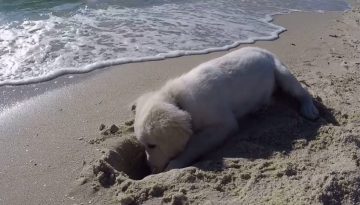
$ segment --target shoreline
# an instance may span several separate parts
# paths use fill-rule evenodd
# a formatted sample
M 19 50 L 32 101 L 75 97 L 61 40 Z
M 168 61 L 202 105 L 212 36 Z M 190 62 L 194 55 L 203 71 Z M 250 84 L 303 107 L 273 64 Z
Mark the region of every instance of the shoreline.
M 318 70 L 312 71 L 313 66 L 319 67 L 328 66 L 326 61 L 316 61 L 329 54 L 327 50 L 320 50 L 325 43 L 339 40 L 330 36 L 332 27 L 338 23 L 334 20 L 341 18 L 342 13 L 334 12 L 320 13 L 296 12 L 275 17 L 273 22 L 286 28 L 286 32 L 282 33 L 278 39 L 273 41 L 258 41 L 253 44 L 246 44 L 228 51 L 215 52 L 210 54 L 185 56 L 157 61 L 151 61 L 121 65 L 94 71 L 77 78 L 66 80 L 66 75 L 38 86 L 44 88 L 36 93 L 32 93 L 33 85 L 16 87 L 14 94 L 7 96 L 18 100 L 3 105 L 10 107 L 0 113 L 1 131 L 2 135 L 0 139 L 0 185 L 0 202 L 7 204 L 73 204 L 72 199 L 66 198 L 70 186 L 79 175 L 83 167 L 84 162 L 88 163 L 101 156 L 101 151 L 95 146 L 87 142 L 98 137 L 100 124 L 108 125 L 121 123 L 131 118 L 130 105 L 141 93 L 157 88 L 170 78 L 175 77 L 189 70 L 200 63 L 219 56 L 241 47 L 250 45 L 265 48 L 277 54 L 280 58 L 300 80 L 304 79 L 312 85 L 317 79 L 315 74 Z M 66 85 L 56 86 L 48 91 L 44 89 L 56 81 Z M 16 97 L 21 90 L 28 91 L 28 97 Z M 332 72 L 331 68 L 336 69 L 339 63 L 335 61 L 336 66 L 331 65 L 328 72 Z M 23 197 L 18 197 L 21 192 Z
M 46 80 L 35 81 L 28 83 L 20 83 L 0 85 L 0 93 L 2 93 L 3 98 L 0 99 L 0 112 L 8 108 L 17 103 L 45 93 L 55 89 L 57 89 L 79 83 L 84 80 L 91 78 L 99 73 L 114 69 L 122 69 L 116 67 L 122 67 L 128 65 L 142 63 L 162 61 L 170 60 L 174 58 L 182 58 L 192 56 L 199 56 L 220 53 L 224 54 L 245 46 L 249 46 L 264 42 L 272 42 L 278 40 L 283 33 L 287 31 L 287 28 L 277 23 L 277 18 L 284 15 L 292 15 L 297 13 L 321 14 L 324 12 L 306 11 L 294 11 L 296 10 L 285 13 L 278 13 L 267 15 L 265 19 L 271 19 L 266 21 L 280 28 L 277 32 L 277 37 L 273 36 L 268 39 L 267 38 L 254 40 L 252 39 L 246 40 L 250 42 L 235 42 L 234 44 L 225 46 L 220 48 L 214 48 L 197 51 L 190 52 L 190 54 L 182 54 L 174 56 L 172 54 L 166 55 L 168 57 L 146 57 L 151 60 L 142 60 L 125 63 L 120 63 L 116 65 L 102 67 L 93 69 L 78 73 L 74 72 L 57 75 Z M 324 13 L 331 13 L 340 14 L 347 11 L 328 11 Z

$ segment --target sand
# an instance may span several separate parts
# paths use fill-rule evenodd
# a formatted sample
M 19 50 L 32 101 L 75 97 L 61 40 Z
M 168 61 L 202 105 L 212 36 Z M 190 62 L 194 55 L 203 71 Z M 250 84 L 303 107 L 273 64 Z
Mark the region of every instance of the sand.
M 31 92 L 33 86 L 0 88 L 4 96 L 2 104 L 7 106 L 0 114 L 0 204 L 229 204 L 360 204 L 360 128 L 360 62 L 359 58 L 360 10 L 354 9 L 344 14 L 334 13 L 296 13 L 276 17 L 275 23 L 282 25 L 288 29 L 277 41 L 257 42 L 256 46 L 266 48 L 279 55 L 298 79 L 311 91 L 321 112 L 321 118 L 315 122 L 308 121 L 300 117 L 292 101 L 281 95 L 276 96 L 271 105 L 239 121 L 241 131 L 216 150 L 203 157 L 191 167 L 150 176 L 144 165 L 144 153 L 133 135 L 130 106 L 137 96 L 146 91 L 158 88 L 167 80 L 189 70 L 200 63 L 226 53 L 221 52 L 204 55 L 181 57 L 162 61 L 128 64 L 90 73 L 86 77 L 64 85 L 67 76 L 35 86 L 60 85 L 49 91 Z M 26 97 L 22 97 L 20 90 L 27 90 Z M 13 89 L 15 94 L 9 94 Z

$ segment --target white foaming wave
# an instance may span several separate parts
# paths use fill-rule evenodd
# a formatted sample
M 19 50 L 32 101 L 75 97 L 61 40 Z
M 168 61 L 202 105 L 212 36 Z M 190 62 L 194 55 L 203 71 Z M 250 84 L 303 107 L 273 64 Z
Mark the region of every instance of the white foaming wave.
M 22 24 L 14 26 L 17 22 L 0 26 L 0 71 L 0 81 L 5 81 L 7 78 L 16 81 L 16 80 L 20 81 L 24 79 L 40 75 L 39 70 L 34 70 L 26 65 L 30 66 L 33 64 L 40 63 L 47 53 L 48 46 L 46 46 L 46 42 L 41 42 L 41 37 L 45 30 L 52 29 L 53 26 L 51 22 L 35 21 L 24 21 Z
M 109 7 L 105 9 L 92 9 L 84 8 L 79 10 L 74 16 L 60 17 L 50 14 L 47 19 L 11 23 L 0 26 L 0 85 L 10 85 L 31 83 L 48 80 L 64 74 L 73 73 L 82 73 L 108 66 L 141 61 L 158 60 L 185 55 L 200 54 L 224 50 L 235 47 L 242 43 L 251 43 L 257 40 L 271 40 L 277 38 L 279 33 L 286 29 L 273 24 L 271 15 L 288 12 L 292 10 L 263 6 L 261 11 L 249 9 L 254 5 L 246 6 L 247 1 L 243 1 L 241 5 L 250 8 L 242 11 L 238 1 L 221 2 L 212 1 L 207 3 L 175 4 L 167 4 L 142 8 L 121 8 Z

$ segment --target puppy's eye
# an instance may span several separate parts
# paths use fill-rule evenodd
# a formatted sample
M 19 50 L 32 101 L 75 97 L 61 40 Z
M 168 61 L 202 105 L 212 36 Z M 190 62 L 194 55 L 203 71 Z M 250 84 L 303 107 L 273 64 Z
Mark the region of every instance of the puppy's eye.
M 156 145 L 152 144 L 147 144 L 148 149 L 152 149 L 156 148 Z

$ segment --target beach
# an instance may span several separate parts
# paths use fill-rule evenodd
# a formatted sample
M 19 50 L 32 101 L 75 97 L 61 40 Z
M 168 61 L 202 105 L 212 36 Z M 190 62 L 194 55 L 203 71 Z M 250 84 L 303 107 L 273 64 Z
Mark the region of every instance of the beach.
M 316 13 L 312 12 L 299 12 L 275 17 L 274 23 L 288 29 L 275 41 L 260 41 L 249 45 L 265 48 L 277 54 L 297 78 L 312 94 L 321 113 L 320 119 L 314 123 L 303 119 L 293 107 L 283 100 L 277 100 L 268 108 L 249 117 L 238 137 L 233 137 L 222 147 L 205 157 L 194 167 L 149 176 L 142 180 L 133 180 L 118 172 L 110 162 L 113 158 L 108 154 L 121 137 L 132 137 L 131 124 L 132 114 L 130 107 L 137 97 L 145 92 L 157 89 L 168 80 L 188 71 L 200 63 L 221 56 L 231 51 L 218 52 L 115 66 L 72 77 L 64 76 L 36 85 L 24 85 L 12 87 L 0 87 L 0 91 L 3 95 L 0 117 L 0 204 L 207 204 L 360 204 L 359 192 L 360 180 L 359 168 L 360 150 L 360 95 L 359 24 L 360 17 L 359 2 L 353 2 L 354 9 L 345 13 L 335 12 Z M 109 173 L 116 176 L 111 183 L 105 183 L 100 180 Z M 114 124 L 121 130 L 103 132 Z M 255 124 L 261 124 L 262 130 L 257 129 Z M 100 130 L 102 123 L 106 128 Z

